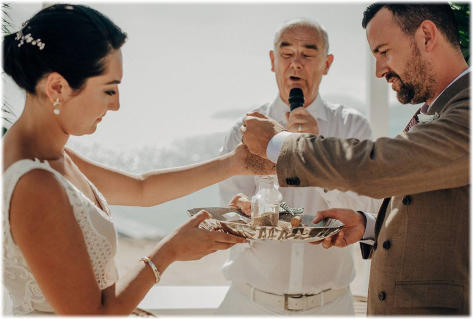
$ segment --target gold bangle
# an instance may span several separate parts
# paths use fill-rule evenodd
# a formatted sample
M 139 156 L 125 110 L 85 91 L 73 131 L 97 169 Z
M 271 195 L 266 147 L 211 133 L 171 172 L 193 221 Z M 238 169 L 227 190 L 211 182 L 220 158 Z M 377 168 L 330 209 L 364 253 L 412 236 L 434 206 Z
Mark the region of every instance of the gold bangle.
M 160 280 L 161 275 L 159 271 L 156 266 L 149 257 L 145 256 L 146 257 L 143 257 L 139 260 L 144 262 L 148 265 L 149 265 L 153 272 L 155 277 L 155 284 L 157 284 Z

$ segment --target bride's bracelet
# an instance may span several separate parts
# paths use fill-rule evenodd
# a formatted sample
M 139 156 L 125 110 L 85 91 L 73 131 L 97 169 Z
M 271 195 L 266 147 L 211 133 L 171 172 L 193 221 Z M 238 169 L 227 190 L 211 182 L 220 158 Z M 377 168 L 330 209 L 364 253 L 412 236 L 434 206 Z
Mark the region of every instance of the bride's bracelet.
M 152 270 L 154 274 L 155 278 L 155 284 L 157 284 L 160 280 L 161 275 L 155 264 L 153 262 L 149 257 L 145 256 L 145 257 L 140 258 L 140 261 L 142 261 L 149 266 Z

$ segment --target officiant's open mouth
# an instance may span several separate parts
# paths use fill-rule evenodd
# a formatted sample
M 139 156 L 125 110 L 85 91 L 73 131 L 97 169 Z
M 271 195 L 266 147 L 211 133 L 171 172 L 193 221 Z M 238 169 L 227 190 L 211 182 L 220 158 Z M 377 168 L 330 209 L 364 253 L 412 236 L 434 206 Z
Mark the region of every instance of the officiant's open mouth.
M 302 78 L 294 76 L 290 76 L 289 79 L 293 81 L 301 81 L 302 79 Z

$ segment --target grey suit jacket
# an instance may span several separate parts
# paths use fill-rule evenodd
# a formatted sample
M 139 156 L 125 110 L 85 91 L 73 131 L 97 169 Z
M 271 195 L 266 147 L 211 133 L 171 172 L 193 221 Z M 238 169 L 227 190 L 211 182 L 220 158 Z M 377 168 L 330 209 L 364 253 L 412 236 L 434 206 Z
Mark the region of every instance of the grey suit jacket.
M 394 138 L 380 138 L 375 141 L 350 139 L 325 138 L 308 134 L 293 134 L 284 142 L 277 164 L 278 179 L 281 186 L 315 186 L 346 191 L 354 191 L 360 194 L 378 198 L 387 198 L 378 214 L 376 225 L 376 244 L 371 247 L 361 247 L 365 254 L 371 256 L 372 260 L 368 299 L 368 314 L 465 314 L 469 313 L 469 153 L 469 88 L 469 74 L 465 74 L 444 91 L 430 108 L 429 114 L 439 113 L 439 118 L 431 122 L 415 125 L 408 134 L 403 133 Z

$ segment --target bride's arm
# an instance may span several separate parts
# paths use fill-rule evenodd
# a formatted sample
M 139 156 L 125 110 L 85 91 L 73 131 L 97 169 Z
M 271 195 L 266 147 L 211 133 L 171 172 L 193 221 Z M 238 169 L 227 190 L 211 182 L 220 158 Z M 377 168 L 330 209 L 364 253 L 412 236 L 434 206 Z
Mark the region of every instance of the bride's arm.
M 98 286 L 82 232 L 74 216 L 73 210 L 64 189 L 50 172 L 39 170 L 33 170 L 22 177 L 18 183 L 12 196 L 10 214 L 10 227 L 13 238 L 23 255 L 42 292 L 57 314 L 79 315 L 128 314 L 137 306 L 156 281 L 151 268 L 138 260 L 134 269 L 120 279 L 118 283 L 102 290 Z M 162 274 L 173 261 L 198 259 L 216 250 L 229 248 L 236 243 L 246 242 L 244 239 L 221 232 L 212 232 L 200 229 L 197 227 L 208 215 L 202 211 L 161 241 L 156 246 L 147 256 L 151 259 Z
M 111 169 L 83 158 L 68 149 L 66 150 L 74 162 L 79 168 L 98 188 L 104 195 L 110 204 L 137 206 L 153 206 L 186 195 L 235 175 L 268 174 L 275 173 L 274 164 L 249 153 L 246 146 L 240 145 L 232 152 L 202 163 L 182 167 L 156 170 L 138 176 Z

